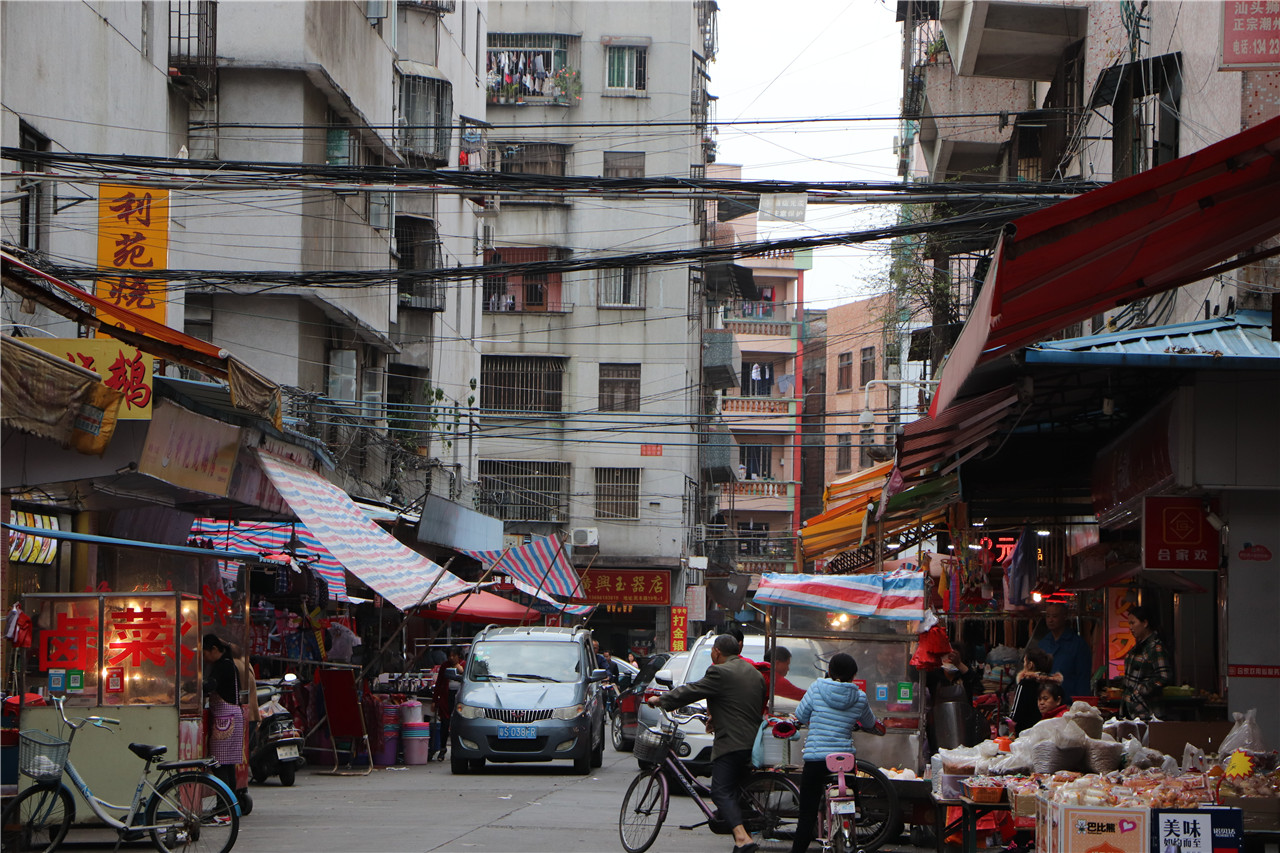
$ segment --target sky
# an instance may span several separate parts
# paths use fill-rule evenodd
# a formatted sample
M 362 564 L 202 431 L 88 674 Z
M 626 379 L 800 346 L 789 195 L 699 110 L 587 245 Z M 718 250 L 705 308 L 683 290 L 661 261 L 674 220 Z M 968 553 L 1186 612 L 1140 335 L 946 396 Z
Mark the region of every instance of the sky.
M 742 165 L 744 179 L 778 179 L 816 181 L 898 180 L 893 144 L 898 131 L 901 91 L 901 25 L 895 22 L 893 0 L 720 0 L 718 54 L 710 69 L 710 93 L 719 97 L 714 116 L 721 122 L 748 119 L 795 119 L 821 117 L 884 117 L 892 120 L 721 127 L 717 162 Z M 887 244 L 816 249 L 813 269 L 805 274 L 805 302 L 811 308 L 828 308 L 871 295 L 884 288 Z M 789 235 L 817 235 L 859 230 L 874 224 L 893 223 L 894 207 L 809 205 L 805 224 L 761 223 L 761 237 L 769 236 L 765 228 L 777 228 Z

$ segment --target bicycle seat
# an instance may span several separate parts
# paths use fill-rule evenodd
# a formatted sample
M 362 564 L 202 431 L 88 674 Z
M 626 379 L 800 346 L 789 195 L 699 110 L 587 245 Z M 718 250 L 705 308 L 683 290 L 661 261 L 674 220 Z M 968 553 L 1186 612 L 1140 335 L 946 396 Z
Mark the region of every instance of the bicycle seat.
M 167 746 L 162 746 L 150 745 L 139 743 L 131 743 L 128 748 L 140 758 L 150 761 L 155 759 L 163 755 L 167 752 Z
M 845 772 L 856 769 L 856 758 L 854 754 L 850 753 L 839 752 L 830 754 L 826 758 L 826 766 L 830 772 L 838 774 L 839 796 L 846 796 Z

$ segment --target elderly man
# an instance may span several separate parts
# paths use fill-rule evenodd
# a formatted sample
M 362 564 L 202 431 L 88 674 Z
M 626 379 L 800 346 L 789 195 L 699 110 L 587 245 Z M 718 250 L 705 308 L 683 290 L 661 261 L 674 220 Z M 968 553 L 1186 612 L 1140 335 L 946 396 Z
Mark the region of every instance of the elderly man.
M 1069 698 L 1093 694 L 1090 683 L 1093 668 L 1090 646 L 1069 625 L 1068 609 L 1065 604 L 1055 602 L 1047 605 L 1044 616 L 1047 633 L 1039 640 L 1039 648 L 1052 657 L 1052 673 L 1061 674 L 1063 690 Z
M 754 853 L 757 847 L 744 827 L 739 795 L 740 786 L 751 770 L 751 752 L 762 717 L 762 710 L 766 697 L 766 686 L 763 677 L 755 667 L 740 657 L 741 645 L 734 637 L 724 633 L 715 639 L 711 653 L 711 664 L 702 678 L 646 700 L 652 706 L 672 710 L 702 699 L 706 700 L 715 725 L 712 753 L 711 795 L 723 820 L 733 827 L 734 853 Z

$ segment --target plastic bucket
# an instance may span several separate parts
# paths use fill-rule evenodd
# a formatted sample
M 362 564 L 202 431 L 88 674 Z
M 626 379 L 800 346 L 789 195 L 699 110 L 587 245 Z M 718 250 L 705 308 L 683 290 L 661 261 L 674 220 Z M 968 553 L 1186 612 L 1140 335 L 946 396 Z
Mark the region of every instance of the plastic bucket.
M 431 724 L 426 722 L 404 723 L 402 734 L 402 742 L 405 765 L 421 765 L 429 763 L 431 751 Z
M 422 703 L 415 701 L 407 701 L 399 707 L 399 719 L 401 724 L 420 723 L 424 721 L 424 713 Z
M 388 766 L 396 764 L 399 748 L 400 740 L 398 736 L 387 733 L 384 733 L 382 745 L 380 748 L 374 750 L 373 763 L 379 766 Z

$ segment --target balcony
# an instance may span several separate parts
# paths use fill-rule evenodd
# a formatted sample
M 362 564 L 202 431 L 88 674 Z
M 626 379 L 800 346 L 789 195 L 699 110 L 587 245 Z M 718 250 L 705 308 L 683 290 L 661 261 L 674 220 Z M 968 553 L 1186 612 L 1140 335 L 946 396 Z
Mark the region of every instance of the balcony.
M 742 361 L 741 351 L 733 332 L 727 329 L 709 329 L 704 331 L 703 372 L 704 381 L 711 389 L 721 389 L 738 387 L 740 383 L 737 367 Z
M 569 314 L 574 310 L 574 303 L 566 302 L 555 299 L 544 299 L 539 302 L 528 302 L 517 299 L 515 295 L 510 295 L 504 299 L 500 297 L 492 299 L 484 305 L 483 313 L 490 314 L 518 313 L 523 314 Z
M 725 327 L 736 334 L 761 338 L 772 338 L 775 344 L 798 337 L 798 324 L 793 321 L 790 306 L 777 305 L 771 302 L 737 302 L 725 307 L 724 313 Z M 765 347 L 769 351 L 775 347 Z
M 1000 169 L 1001 155 L 1014 130 L 1007 124 L 1003 127 L 996 119 L 978 120 L 934 117 L 1004 110 L 1015 114 L 1031 101 L 1033 85 L 1030 81 L 957 76 L 947 53 L 942 53 L 938 62 L 917 67 L 916 73 L 923 76 L 923 101 L 918 139 L 929 171 L 929 179 L 938 182 L 959 178 L 978 180 L 997 180 L 1001 178 Z
M 1088 29 L 1088 9 L 1083 5 L 1071 7 L 1058 4 L 1021 2 L 994 2 L 990 0 L 942 0 L 940 19 L 947 46 L 955 60 L 956 74 L 962 75 L 1048 82 L 1052 80 L 1061 58 L 1068 46 L 1084 38 Z
M 212 0 L 170 0 L 169 11 L 168 73 L 171 84 L 183 91 L 195 102 L 203 102 L 211 96 L 216 86 L 217 26 L 217 3 Z
M 794 432 L 798 429 L 799 399 L 782 397 L 745 397 L 733 396 L 724 398 L 722 402 L 722 410 L 724 421 L 731 430 L 782 432 Z
M 795 571 L 796 559 L 796 539 L 788 537 L 745 538 L 740 534 L 736 544 L 737 557 L 736 562 L 738 571 L 757 574 L 767 572 L 791 573 Z
M 410 282 L 399 291 L 398 300 L 401 309 L 409 309 L 439 312 L 445 310 L 445 290 L 444 286 L 433 281 Z
M 745 512 L 773 512 L 790 513 L 794 511 L 798 493 L 798 484 L 791 481 L 765 480 L 749 480 L 730 483 L 724 487 L 722 501 L 722 505 L 731 505 L 733 513 L 740 515 Z

